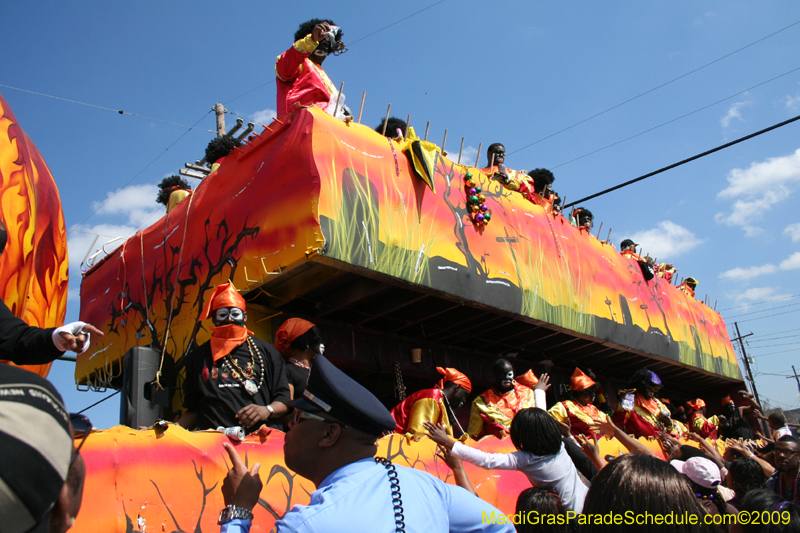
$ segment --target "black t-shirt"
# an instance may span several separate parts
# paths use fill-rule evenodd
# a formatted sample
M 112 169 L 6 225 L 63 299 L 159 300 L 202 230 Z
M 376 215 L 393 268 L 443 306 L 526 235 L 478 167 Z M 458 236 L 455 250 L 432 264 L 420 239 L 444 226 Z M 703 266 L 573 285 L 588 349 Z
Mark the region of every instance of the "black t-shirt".
M 193 350 L 187 357 L 186 368 L 186 378 L 184 382 L 184 407 L 188 410 L 198 412 L 198 430 L 215 429 L 220 426 L 229 427 L 241 425 L 235 415 L 244 407 L 251 404 L 265 406 L 275 401 L 289 403 L 290 397 L 283 360 L 279 353 L 272 345 L 254 337 L 251 337 L 260 353 L 264 364 L 263 383 L 256 394 L 250 395 L 232 373 L 226 362 L 227 357 L 223 357 L 214 364 L 211 357 L 210 341 Z M 233 350 L 230 355 L 243 370 L 252 364 L 255 378 L 253 380 L 257 386 L 262 373 L 257 354 L 254 361 L 248 348 L 249 343 L 245 342 Z M 280 421 L 271 418 L 266 422 L 268 426 L 280 429 Z M 257 430 L 261 423 L 244 430 L 250 432 Z
M 288 383 L 292 385 L 294 389 L 294 400 L 302 397 L 303 393 L 306 388 L 310 372 L 310 370 L 290 362 L 286 362 L 285 367 L 288 380 Z

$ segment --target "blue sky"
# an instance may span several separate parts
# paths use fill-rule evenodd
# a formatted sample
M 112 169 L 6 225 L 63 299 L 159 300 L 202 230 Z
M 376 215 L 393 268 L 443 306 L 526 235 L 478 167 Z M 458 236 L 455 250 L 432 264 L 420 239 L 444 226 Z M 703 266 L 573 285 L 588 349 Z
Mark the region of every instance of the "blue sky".
M 367 92 L 363 122 L 374 126 L 383 118 L 387 105 L 421 131 L 431 121 L 430 139 L 440 144 L 446 128 L 451 153 L 465 136 L 465 159 L 473 161 L 479 143 L 504 142 L 510 169 L 550 168 L 556 176 L 555 189 L 570 202 L 800 114 L 800 23 L 800 6 L 792 1 L 621 2 L 497 2 L 413 0 L 407 2 L 289 3 L 261 2 L 16 2 L 6 6 L 1 42 L 4 60 L 0 91 L 49 164 L 61 194 L 69 233 L 71 288 L 67 319 L 78 319 L 79 264 L 98 233 L 100 244 L 116 236 L 129 236 L 158 219 L 164 209 L 155 203 L 156 183 L 201 156 L 214 128 L 213 104 L 225 102 L 229 126 L 237 116 L 266 123 L 275 110 L 274 58 L 291 45 L 298 24 L 312 17 L 330 17 L 343 28 L 349 52 L 326 60 L 324 67 L 336 85 L 344 81 L 348 104 L 357 112 L 363 90 Z M 800 333 L 795 325 L 800 313 L 800 219 L 794 206 L 800 189 L 800 121 L 585 204 L 615 243 L 630 236 L 658 259 L 674 262 L 681 275 L 699 278 L 698 297 L 708 294 L 731 326 L 736 320 L 748 338 L 759 392 L 775 406 L 800 408 L 797 385 L 784 377 L 800 359 Z M 74 391 L 72 364 L 57 362 L 50 377 L 65 395 L 69 409 L 80 410 L 104 395 Z M 98 427 L 113 425 L 119 418 L 116 398 L 88 411 Z M 8 86 L 93 105 L 89 106 L 15 90 Z

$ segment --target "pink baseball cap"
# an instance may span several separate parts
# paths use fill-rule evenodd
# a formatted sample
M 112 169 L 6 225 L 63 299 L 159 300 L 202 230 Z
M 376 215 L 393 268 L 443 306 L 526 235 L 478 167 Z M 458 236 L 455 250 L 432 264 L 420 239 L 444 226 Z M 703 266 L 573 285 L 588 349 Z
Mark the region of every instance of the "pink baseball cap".
M 698 485 L 710 489 L 715 489 L 721 481 L 721 476 L 719 467 L 712 461 L 708 459 L 700 457 L 692 457 L 686 461 L 674 460 L 669 463 L 679 472 L 685 475 L 691 480 Z

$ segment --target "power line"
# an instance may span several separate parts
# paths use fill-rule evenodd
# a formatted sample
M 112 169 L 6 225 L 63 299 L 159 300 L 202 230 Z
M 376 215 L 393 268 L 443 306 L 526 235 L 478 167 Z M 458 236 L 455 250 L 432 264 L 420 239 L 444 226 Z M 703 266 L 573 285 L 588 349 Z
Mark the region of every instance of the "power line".
M 751 346 L 752 349 L 759 349 L 771 347 L 788 346 L 800 346 L 800 343 L 796 342 L 792 342 L 788 343 L 782 343 L 769 345 L 761 346 Z
M 761 313 L 783 308 L 799 306 L 800 303 L 793 303 L 795 304 L 790 304 L 782 306 L 773 307 L 751 312 L 733 316 L 729 317 L 725 317 L 727 320 L 738 317 Z
M 692 111 L 688 113 L 643 131 L 624 139 L 615 142 L 570 160 L 550 168 L 554 169 L 560 167 L 602 151 L 640 136 L 687 117 L 709 108 L 740 95 L 792 73 L 800 69 L 800 66 L 792 70 L 760 83 L 749 88 Z
M 674 168 L 732 146 L 794 122 L 800 119 L 800 115 L 785 121 L 774 125 L 730 142 L 707 151 L 667 166 L 655 171 L 636 178 L 573 202 L 564 206 L 563 209 L 567 208 L 586 201 L 606 194 Z
M 748 319 L 743 321 L 738 321 L 741 323 L 758 320 L 765 318 L 784 315 L 794 313 L 800 311 L 800 309 L 796 309 L 796 310 L 781 312 L 783 313 L 778 313 L 770 315 Z
M 792 27 L 800 23 L 800 20 L 793 23 L 747 45 L 706 64 L 668 81 L 651 89 L 580 121 L 514 151 L 509 153 L 508 155 L 516 153 L 569 130 L 575 127 L 620 107 L 650 93 L 701 70 L 733 55 Z
M 728 310 L 741 308 L 756 305 L 789 299 L 798 297 L 799 295 L 791 295 L 787 296 L 755 302 L 750 303 L 732 307 L 721 309 L 720 312 Z
M 792 349 L 778 352 L 774 352 L 767 354 L 763 354 L 755 355 L 751 356 L 755 358 L 760 358 L 768 356 L 776 355 L 785 353 L 794 352 L 800 350 L 800 348 L 794 348 L 796 349 Z
M 119 189 L 109 196 L 101 203 L 82 221 L 75 226 L 80 226 L 95 214 L 114 197 L 132 182 L 160 158 L 173 146 L 195 127 L 190 125 L 187 130 L 183 133 L 172 143 L 168 146 L 143 168 L 129 180 Z M 195 126 L 203 120 L 212 111 L 210 110 L 199 119 L 195 124 Z M 68 231 L 67 236 L 68 236 L 74 231 L 72 229 Z
M 121 389 L 116 390 L 116 391 L 95 403 L 83 409 L 76 414 L 80 414 L 96 406 L 112 397 L 121 392 L 122 389 Z
M 11 86 L 0 84 L 0 87 L 11 89 L 32 94 L 68 102 L 95 108 L 114 112 L 123 115 L 129 115 L 144 119 L 157 121 L 173 125 L 195 129 L 211 133 L 216 133 L 215 131 L 189 126 L 179 123 L 158 118 L 146 116 L 139 114 L 110 108 L 93 104 L 65 98 Z
M 800 335 L 790 335 L 788 336 L 776 337 L 772 338 L 762 339 L 751 341 L 750 340 L 748 344 L 750 344 L 762 342 L 768 342 L 781 339 L 792 338 L 800 337 Z
M 385 30 L 433 7 L 444 2 L 446 0 L 440 0 L 432 4 L 403 18 L 360 38 L 348 44 L 348 48 L 357 43 Z M 232 99 L 223 103 L 226 105 L 240 98 L 272 83 L 272 80 L 267 82 L 247 91 Z M 800 23 L 799 21 L 794 24 Z M 789 29 L 787 27 L 783 29 Z M 771 36 L 767 36 L 766 38 Z

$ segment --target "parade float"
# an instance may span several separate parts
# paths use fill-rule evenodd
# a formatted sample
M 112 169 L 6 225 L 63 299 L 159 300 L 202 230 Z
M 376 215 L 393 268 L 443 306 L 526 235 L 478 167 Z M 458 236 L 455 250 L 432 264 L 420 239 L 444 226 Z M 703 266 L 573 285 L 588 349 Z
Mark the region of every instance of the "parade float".
M 391 407 L 408 391 L 431 387 L 437 379 L 436 366 L 456 367 L 471 377 L 477 394 L 491 384 L 491 363 L 500 356 L 513 360 L 518 372 L 549 370 L 556 385 L 568 382 L 570 364 L 592 368 L 607 391 L 645 365 L 660 375 L 668 392 L 683 400 L 701 389 L 711 398 L 745 387 L 721 315 L 657 277 L 646 282 L 638 265 L 557 213 L 548 213 L 474 167 L 454 162 L 435 145 L 416 139 L 393 141 L 360 124 L 337 121 L 313 106 L 280 117 L 225 158 L 221 167 L 200 182 L 191 195 L 153 225 L 136 233 L 82 274 L 80 319 L 98 326 L 106 334 L 77 359 L 75 377 L 78 388 L 125 388 L 123 404 L 156 403 L 162 419 L 175 420 L 180 413 L 184 356 L 210 334 L 198 318 L 214 286 L 230 280 L 247 299 L 248 327 L 260 338 L 272 341 L 276 327 L 288 317 L 302 317 L 319 325 L 325 335 L 327 356 Z M 228 467 L 221 443 L 229 438 L 216 431 L 189 432 L 170 423 L 146 428 L 120 426 L 91 433 L 81 450 L 88 467 L 83 503 L 75 531 L 215 531 L 218 512 L 223 506 L 220 486 Z M 17 269 L 3 296 L 10 308 L 30 323 L 43 326 L 63 323 L 67 275 L 64 225 L 55 186 L 41 158 L 1 100 L 8 139 L 2 140 L 3 220 L 13 211 L 17 252 L 4 256 L 3 276 Z M 307 503 L 314 485 L 284 467 L 282 432 L 255 432 L 236 446 L 249 465 L 260 461 L 264 489 L 255 511 L 254 531 L 265 531 L 293 505 Z M 435 456 L 432 442 L 393 435 L 380 439 L 378 454 L 402 465 L 422 469 L 452 483 L 452 472 Z M 530 483 L 518 472 L 493 472 L 465 465 L 478 494 L 505 513 L 513 513 L 516 495 Z M 158 356 L 148 376 L 132 387 L 123 362 L 133 349 L 146 348 Z M 510 441 L 491 438 L 468 443 L 493 453 L 513 451 Z M 615 455 L 626 452 L 615 440 L 601 439 L 601 453 Z M 547 402 L 563 399 L 555 386 Z M 465 424 L 469 407 L 456 411 Z M 660 452 L 657 442 L 645 443 Z

